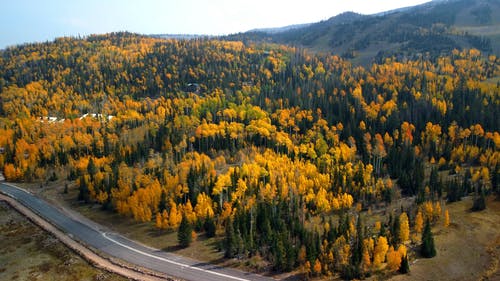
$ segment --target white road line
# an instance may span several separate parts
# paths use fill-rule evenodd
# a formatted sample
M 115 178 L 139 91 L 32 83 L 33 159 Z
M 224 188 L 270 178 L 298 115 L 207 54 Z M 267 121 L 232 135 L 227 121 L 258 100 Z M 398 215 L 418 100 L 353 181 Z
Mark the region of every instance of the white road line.
M 4 182 L 2 184 L 13 188 L 17 190 L 19 190 L 31 195 L 32 195 L 34 194 L 29 191 L 23 188 L 20 188 L 14 185 Z
M 184 264 L 177 262 L 161 257 L 157 256 L 141 251 L 129 246 L 115 240 L 107 236 L 106 233 L 102 233 L 102 236 L 108 240 L 111 241 L 116 244 L 135 252 L 143 255 L 173 264 L 178 266 L 185 267 L 196 270 L 226 278 L 242 281 L 249 281 L 249 280 L 220 273 L 213 271 L 200 268 L 189 265 Z
M 135 252 L 155 259 L 170 263 L 175 265 L 192 269 L 207 273 L 216 275 L 225 278 L 241 281 L 250 281 L 250 280 L 232 276 L 226 274 L 220 273 L 210 270 L 208 270 L 193 266 L 177 262 L 164 258 L 147 253 L 136 249 L 124 244 L 109 237 L 103 231 L 102 235 L 104 238 L 116 244 Z M 22 191 L 28 194 L 33 195 L 32 193 L 27 190 L 18 187 L 11 184 L 5 183 L 1 183 L 14 188 Z M 12 198 L 16 199 L 11 193 L 5 192 Z

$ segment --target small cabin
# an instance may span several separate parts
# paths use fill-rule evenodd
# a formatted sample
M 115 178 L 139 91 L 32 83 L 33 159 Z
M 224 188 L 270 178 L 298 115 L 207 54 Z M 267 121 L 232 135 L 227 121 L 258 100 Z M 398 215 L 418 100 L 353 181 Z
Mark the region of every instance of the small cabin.
M 186 92 L 189 92 L 199 94 L 201 90 L 201 88 L 199 84 L 197 83 L 191 83 L 187 84 L 186 88 Z

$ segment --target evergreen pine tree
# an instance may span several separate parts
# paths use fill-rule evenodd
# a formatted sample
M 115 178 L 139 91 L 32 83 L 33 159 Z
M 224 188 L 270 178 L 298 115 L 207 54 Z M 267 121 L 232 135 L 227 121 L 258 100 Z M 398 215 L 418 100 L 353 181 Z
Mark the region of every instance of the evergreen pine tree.
M 334 226 L 333 220 L 331 217 L 329 221 L 330 228 L 328 232 L 327 237 L 328 242 L 332 243 L 336 241 L 337 235 L 336 228 Z
M 164 190 L 162 190 L 159 204 L 158 206 L 159 212 L 163 212 L 167 207 L 167 196 Z
M 225 228 L 225 236 L 224 243 L 225 257 L 228 258 L 233 258 L 234 256 L 236 246 L 235 245 L 235 237 L 233 225 L 233 221 L 229 218 L 226 219 Z
M 361 216 L 358 215 L 356 227 L 356 238 L 353 251 L 351 258 L 352 259 L 352 263 L 357 266 L 361 263 L 362 257 L 363 235 L 363 228 L 361 220 Z
M 184 248 L 189 246 L 192 241 L 192 227 L 189 222 L 187 218 L 183 214 L 182 218 L 178 231 L 178 241 L 180 246 Z
M 274 268 L 274 269 L 278 271 L 282 271 L 285 268 L 286 264 L 286 250 L 283 243 L 282 238 L 280 234 L 276 234 L 273 242 L 271 251 L 273 252 Z
M 435 167 L 431 169 L 431 171 L 429 179 L 429 185 L 431 192 L 431 199 L 434 199 L 434 196 L 437 191 L 438 193 L 438 191 L 440 187 L 439 185 L 440 185 L 438 177 L 438 171 Z
M 402 257 L 401 264 L 399 270 L 400 273 L 405 274 L 409 272 L 410 271 L 408 258 L 407 255 L 405 255 Z
M 422 234 L 422 238 L 421 253 L 423 257 L 427 258 L 431 258 L 435 256 L 436 256 L 436 250 L 435 248 L 433 235 L 431 229 L 430 221 L 427 218 L 425 225 L 424 230 Z
M 387 232 L 384 224 L 382 223 L 380 228 L 379 235 L 377 236 L 382 236 L 386 237 L 387 236 Z
M 235 237 L 236 247 L 236 251 L 238 259 L 239 259 L 244 256 L 245 250 L 245 244 L 243 240 L 242 235 L 239 229 L 236 229 Z
M 92 178 L 98 171 L 98 169 L 95 164 L 93 160 L 93 157 L 90 157 L 87 167 L 87 171 L 88 173 Z
M 80 178 L 79 189 L 78 199 L 79 201 L 83 201 L 87 204 L 90 200 L 88 185 L 86 180 L 82 177 Z
M 286 267 L 285 270 L 289 271 L 293 269 L 295 266 L 297 262 L 297 259 L 298 251 L 296 247 L 294 247 L 290 241 L 285 241 L 286 259 L 287 259 L 286 263 Z
M 394 218 L 391 230 L 391 238 L 392 245 L 396 247 L 401 241 L 400 240 L 400 221 L 399 216 L 396 215 Z
M 480 194 L 480 196 L 475 199 L 473 204 L 472 211 L 480 211 L 486 209 L 486 200 L 485 196 L 484 191 L 481 191 Z
M 207 215 L 205 218 L 204 226 L 203 227 L 206 232 L 207 237 L 209 237 L 210 238 L 215 236 L 216 232 L 216 225 L 214 219 L 207 214 Z

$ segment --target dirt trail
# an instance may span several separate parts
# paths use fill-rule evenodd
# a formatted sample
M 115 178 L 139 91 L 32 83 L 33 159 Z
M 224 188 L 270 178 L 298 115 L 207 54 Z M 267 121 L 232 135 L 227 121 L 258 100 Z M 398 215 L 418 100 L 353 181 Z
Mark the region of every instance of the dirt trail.
M 6 202 L 15 209 L 43 229 L 55 236 L 59 240 L 92 264 L 97 267 L 120 275 L 133 280 L 158 281 L 161 280 L 173 280 L 166 277 L 154 276 L 147 273 L 125 267 L 100 256 L 81 244 L 77 242 L 30 210 L 11 198 L 0 194 L 0 200 Z

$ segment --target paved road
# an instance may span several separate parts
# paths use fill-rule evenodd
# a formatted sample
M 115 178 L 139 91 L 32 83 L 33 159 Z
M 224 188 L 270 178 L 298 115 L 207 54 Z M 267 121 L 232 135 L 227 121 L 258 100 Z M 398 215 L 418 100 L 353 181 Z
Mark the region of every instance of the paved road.
M 15 199 L 39 215 L 76 239 L 111 256 L 118 258 L 132 264 L 166 274 L 170 276 L 187 280 L 230 280 L 234 281 L 255 280 L 273 280 L 270 278 L 229 268 L 219 267 L 218 266 L 182 257 L 174 254 L 150 248 L 128 239 L 118 234 L 99 230 L 95 223 L 89 224 L 84 221 L 77 220 L 73 216 L 69 216 L 53 206 L 23 189 L 10 184 L 0 183 L 0 192 L 1 192 Z

